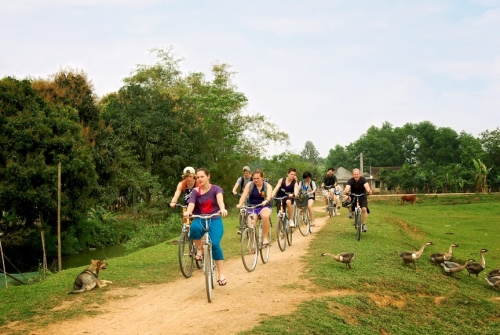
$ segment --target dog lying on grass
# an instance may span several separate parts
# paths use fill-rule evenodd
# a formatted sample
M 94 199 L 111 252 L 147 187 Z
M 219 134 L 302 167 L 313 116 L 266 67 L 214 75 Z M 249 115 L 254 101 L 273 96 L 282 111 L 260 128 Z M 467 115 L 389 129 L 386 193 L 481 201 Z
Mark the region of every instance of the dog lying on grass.
M 108 264 L 104 261 L 100 260 L 91 260 L 91 264 L 86 270 L 79 274 L 75 280 L 72 291 L 67 294 L 73 294 L 82 293 L 86 291 L 90 291 L 96 287 L 101 288 L 107 286 L 106 284 L 113 282 L 104 280 L 98 278 L 100 270 L 106 269 Z

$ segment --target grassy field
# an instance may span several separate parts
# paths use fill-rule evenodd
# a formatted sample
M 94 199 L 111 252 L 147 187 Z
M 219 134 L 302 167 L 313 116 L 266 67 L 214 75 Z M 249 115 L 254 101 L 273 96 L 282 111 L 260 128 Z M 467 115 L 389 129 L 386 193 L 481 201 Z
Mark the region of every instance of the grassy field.
M 468 277 L 466 271 L 453 277 L 445 275 L 440 267 L 434 266 L 429 260 L 430 253 L 447 251 L 450 244 L 456 242 L 461 246 L 454 249 L 454 261 L 462 262 L 469 258 L 479 260 L 479 249 L 486 248 L 490 251 L 485 254 L 487 265 L 485 272 L 500 267 L 499 223 L 500 195 L 420 197 L 415 205 L 400 206 L 396 198 L 370 198 L 369 232 L 363 235 L 360 242 L 355 240 L 352 224 L 344 211 L 342 216 L 332 218 L 317 236 L 305 258 L 309 269 L 307 275 L 318 288 L 325 292 L 325 297 L 304 302 L 294 314 L 268 318 L 247 334 L 446 334 L 458 332 L 465 334 L 500 334 L 500 292 L 490 289 L 482 272 L 478 279 Z M 75 317 L 82 312 L 79 308 L 85 304 L 73 304 L 70 308 L 56 311 L 50 310 L 68 298 L 67 294 L 75 277 L 82 268 L 63 271 L 36 285 L 11 287 L 0 290 L 0 326 L 17 320 L 38 327 L 54 320 Z M 114 287 L 162 283 L 179 278 L 175 241 L 170 241 L 123 257 L 112 259 L 105 279 L 114 281 Z M 236 231 L 236 214 L 225 220 L 226 230 L 223 245 L 227 258 L 239 256 L 239 246 Z M 397 252 L 419 249 L 428 240 L 435 244 L 427 248 L 418 263 L 418 272 L 411 267 L 403 267 Z M 336 253 L 346 251 L 357 252 L 352 270 L 346 270 L 343 265 L 330 258 L 318 256 L 325 251 Z M 86 294 L 80 296 L 83 302 L 103 304 L 102 295 Z M 341 290 L 349 293 L 335 298 L 328 293 Z

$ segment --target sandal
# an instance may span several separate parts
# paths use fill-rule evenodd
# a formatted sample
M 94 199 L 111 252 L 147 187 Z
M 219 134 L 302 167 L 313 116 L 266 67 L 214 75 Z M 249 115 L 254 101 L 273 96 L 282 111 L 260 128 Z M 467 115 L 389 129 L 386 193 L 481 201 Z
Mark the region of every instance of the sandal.
M 221 279 L 217 280 L 218 285 L 221 286 L 225 286 L 227 283 L 226 278 Z

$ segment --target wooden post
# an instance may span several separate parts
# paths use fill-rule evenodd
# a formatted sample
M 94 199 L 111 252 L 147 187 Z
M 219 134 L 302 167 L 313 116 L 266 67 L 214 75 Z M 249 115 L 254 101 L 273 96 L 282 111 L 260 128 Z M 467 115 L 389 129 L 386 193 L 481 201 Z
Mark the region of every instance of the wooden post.
M 57 195 L 58 199 L 57 224 L 58 246 L 58 272 L 62 271 L 61 247 L 61 224 L 60 220 L 61 220 L 60 214 L 61 208 L 61 162 L 59 162 L 58 167 L 58 182 L 57 189 L 58 193 Z
M 45 231 L 41 230 L 41 237 L 43 253 L 43 270 L 42 279 L 45 279 L 47 268 L 46 252 L 45 249 L 44 232 Z
M 7 277 L 5 269 L 4 257 L 3 252 L 1 241 L 0 239 L 0 252 L 2 260 L 3 270 L 5 281 L 5 287 L 8 288 Z

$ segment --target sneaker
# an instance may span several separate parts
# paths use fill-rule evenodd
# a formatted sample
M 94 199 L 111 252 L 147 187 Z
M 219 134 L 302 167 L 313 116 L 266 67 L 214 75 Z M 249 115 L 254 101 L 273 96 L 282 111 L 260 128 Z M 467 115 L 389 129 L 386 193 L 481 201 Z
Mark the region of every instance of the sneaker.
M 363 223 L 362 226 L 362 232 L 367 232 L 367 228 L 366 224 Z
M 349 214 L 349 219 L 353 219 L 353 215 L 351 211 Z
M 291 228 L 295 227 L 295 224 L 293 220 L 290 220 L 289 223 L 289 227 L 293 227 Z

